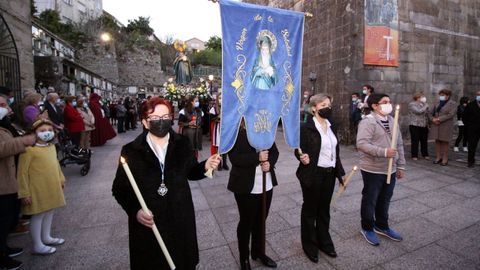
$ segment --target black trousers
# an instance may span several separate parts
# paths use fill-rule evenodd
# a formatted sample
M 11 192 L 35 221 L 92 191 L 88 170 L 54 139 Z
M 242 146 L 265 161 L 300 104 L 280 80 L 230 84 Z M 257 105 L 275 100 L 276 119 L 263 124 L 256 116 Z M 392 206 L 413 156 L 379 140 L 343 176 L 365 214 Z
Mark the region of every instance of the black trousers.
M 306 187 L 302 185 L 303 202 L 301 212 L 301 240 L 304 251 L 312 255 L 317 254 L 318 248 L 329 251 L 333 251 L 334 247 L 333 242 L 329 233 L 330 213 L 330 204 L 335 184 L 335 176 L 333 171 L 327 172 L 317 167 L 317 179 L 313 182 L 312 186 Z
M 470 164 L 474 164 L 475 162 L 475 157 L 476 151 L 480 137 L 480 130 L 478 129 L 471 128 L 467 128 L 468 134 L 468 163 Z
M 249 249 L 250 237 L 252 241 L 251 250 L 252 255 L 265 255 L 261 254 L 262 236 L 261 216 L 262 212 L 262 194 L 240 194 L 236 193 L 234 194 L 240 216 L 240 220 L 237 229 L 237 236 L 240 255 L 240 261 L 246 261 L 249 257 Z M 267 200 L 266 203 L 266 211 L 265 222 L 268 214 L 272 199 L 273 189 L 266 193 Z
M 7 246 L 7 238 L 10 231 L 15 226 L 18 221 L 19 213 L 19 206 L 20 206 L 18 198 L 16 193 L 14 194 L 0 195 L 0 258 L 6 256 Z
M 125 119 L 125 117 L 118 117 L 117 120 L 118 120 L 117 123 L 117 132 L 120 133 L 124 133 L 125 131 L 124 123 Z
M 80 147 L 81 133 L 82 132 L 71 132 L 69 133 L 73 146 L 74 144 L 77 148 Z
M 467 147 L 468 138 L 465 126 L 459 126 L 458 129 L 458 136 L 455 142 L 455 145 L 453 146 L 458 147 L 460 144 L 463 138 L 463 147 Z
M 410 125 L 409 128 L 411 136 L 411 156 L 417 158 L 418 158 L 418 148 L 420 142 L 421 152 L 422 156 L 425 157 L 429 156 L 428 151 L 428 128 L 426 127 L 422 127 Z

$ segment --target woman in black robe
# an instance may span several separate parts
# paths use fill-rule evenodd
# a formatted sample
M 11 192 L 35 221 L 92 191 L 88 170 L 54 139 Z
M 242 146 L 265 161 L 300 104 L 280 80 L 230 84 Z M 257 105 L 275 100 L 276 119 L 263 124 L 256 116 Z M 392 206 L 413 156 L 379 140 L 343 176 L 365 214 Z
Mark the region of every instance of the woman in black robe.
M 199 164 L 194 156 L 192 147 L 187 138 L 174 132 L 171 128 L 172 108 L 168 101 L 155 97 L 146 102 L 142 110 L 142 122 L 147 130 L 122 148 L 121 154 L 127 161 L 138 186 L 153 217 L 143 212 L 126 175 L 120 164 L 117 170 L 112 189 L 113 195 L 128 215 L 130 259 L 131 269 L 170 269 L 150 226 L 155 223 L 178 270 L 195 268 L 199 261 L 194 208 L 188 180 L 198 180 L 203 178 L 207 168 L 217 168 L 220 161 L 218 157 L 213 156 Z M 167 187 L 167 192 L 161 187 Z

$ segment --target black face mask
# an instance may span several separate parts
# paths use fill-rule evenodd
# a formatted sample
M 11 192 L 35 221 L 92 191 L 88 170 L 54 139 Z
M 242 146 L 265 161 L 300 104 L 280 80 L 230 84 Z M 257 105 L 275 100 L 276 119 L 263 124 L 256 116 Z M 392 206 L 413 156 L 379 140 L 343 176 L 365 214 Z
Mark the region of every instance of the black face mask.
M 166 136 L 170 130 L 171 128 L 171 120 L 161 119 L 163 120 L 155 120 L 149 121 L 149 130 L 154 136 L 162 138 Z
M 325 119 L 329 119 L 331 117 L 332 113 L 332 109 L 329 107 L 325 107 L 327 108 L 323 108 L 317 111 L 318 115 L 323 118 Z

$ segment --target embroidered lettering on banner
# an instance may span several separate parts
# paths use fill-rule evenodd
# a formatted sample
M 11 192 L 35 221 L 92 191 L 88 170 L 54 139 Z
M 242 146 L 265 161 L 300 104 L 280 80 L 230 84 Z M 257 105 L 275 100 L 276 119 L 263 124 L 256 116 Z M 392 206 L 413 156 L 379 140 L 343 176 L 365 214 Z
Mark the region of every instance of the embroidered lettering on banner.
M 245 28 L 243 28 L 242 31 L 240 38 L 236 43 L 236 49 L 239 50 L 243 51 L 243 44 L 245 43 L 246 39 L 247 29 Z

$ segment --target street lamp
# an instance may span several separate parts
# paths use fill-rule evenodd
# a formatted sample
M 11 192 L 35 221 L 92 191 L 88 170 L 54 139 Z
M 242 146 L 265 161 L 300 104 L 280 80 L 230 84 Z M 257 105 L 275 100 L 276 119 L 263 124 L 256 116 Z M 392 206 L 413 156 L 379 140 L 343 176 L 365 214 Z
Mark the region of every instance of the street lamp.
M 103 33 L 102 33 L 100 37 L 103 42 L 107 42 L 111 41 L 111 35 L 109 33 L 105 32 Z
M 213 93 L 213 83 L 214 77 L 213 75 L 209 75 L 208 78 L 208 79 L 210 82 L 210 95 L 214 94 Z
M 312 95 L 316 94 L 315 93 L 315 83 L 317 79 L 317 74 L 314 72 L 310 72 L 309 77 L 310 83 L 311 81 L 312 87 L 311 85 Z

